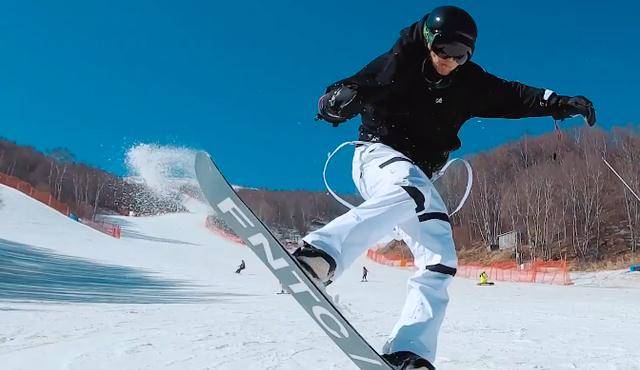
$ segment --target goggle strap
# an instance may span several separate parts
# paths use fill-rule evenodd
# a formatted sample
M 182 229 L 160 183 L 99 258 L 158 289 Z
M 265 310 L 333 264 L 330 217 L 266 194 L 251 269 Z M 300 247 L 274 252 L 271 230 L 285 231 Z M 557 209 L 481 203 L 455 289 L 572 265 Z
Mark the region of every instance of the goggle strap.
M 437 34 L 438 33 L 433 33 L 429 30 L 427 25 L 425 21 L 423 28 L 423 35 L 426 41 L 428 47 L 431 48 Z

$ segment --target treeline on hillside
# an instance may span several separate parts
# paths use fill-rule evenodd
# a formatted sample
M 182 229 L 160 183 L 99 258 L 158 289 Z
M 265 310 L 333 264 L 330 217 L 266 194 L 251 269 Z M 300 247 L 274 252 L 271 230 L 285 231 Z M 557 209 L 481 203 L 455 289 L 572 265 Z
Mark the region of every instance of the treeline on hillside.
M 565 256 L 587 262 L 598 261 L 603 257 L 632 252 L 637 253 L 640 245 L 640 203 L 604 163 L 604 157 L 637 193 L 640 188 L 640 136 L 635 128 L 615 129 L 611 132 L 584 128 L 562 133 L 554 133 L 535 138 L 526 137 L 518 142 L 507 144 L 489 152 L 476 155 L 471 161 L 474 171 L 474 185 L 472 193 L 464 208 L 453 217 L 454 233 L 458 249 L 496 245 L 500 234 L 512 231 L 517 232 L 521 251 L 525 259 L 537 258 L 547 260 Z M 465 173 L 458 168 L 439 185 L 445 199 L 457 201 L 464 190 Z
M 501 234 L 514 231 L 518 234 L 519 248 L 523 258 L 555 259 L 565 256 L 583 261 L 598 261 L 604 256 L 640 252 L 640 204 L 606 166 L 604 156 L 634 190 L 640 191 L 640 136 L 636 128 L 619 128 L 610 132 L 585 128 L 553 133 L 534 138 L 527 137 L 470 158 L 474 171 L 474 187 L 465 207 L 452 218 L 457 249 L 470 250 L 496 245 Z M 158 198 L 142 184 L 133 184 L 98 169 L 77 163 L 67 149 L 56 149 L 45 155 L 29 147 L 22 147 L 0 139 L 0 172 L 15 176 L 69 204 L 73 211 L 84 217 L 91 217 L 100 209 L 123 213 L 133 211 L 139 214 L 150 214 L 182 210 L 177 199 Z M 303 235 L 347 211 L 326 193 L 302 191 L 274 191 L 250 189 L 239 189 L 240 195 L 264 222 L 281 235 Z M 451 210 L 464 192 L 466 174 L 461 165 L 451 169 L 436 185 Z M 346 197 L 352 204 L 360 203 L 359 197 Z
M 152 214 L 179 210 L 181 206 L 174 199 L 159 198 L 140 184 L 129 183 L 118 177 L 96 168 L 75 161 L 74 157 L 66 148 L 57 148 L 46 154 L 40 152 L 29 146 L 21 146 L 9 141 L 0 139 L 0 172 L 16 177 L 31 184 L 36 189 L 51 193 L 56 199 L 69 205 L 72 211 L 81 217 L 93 218 L 98 210 L 122 213 L 126 214 L 130 211 L 140 214 Z
M 452 218 L 457 249 L 470 250 L 497 246 L 500 234 L 516 231 L 521 260 L 539 259 L 550 260 L 564 257 L 589 262 L 640 251 L 640 204 L 604 163 L 603 157 L 614 167 L 633 189 L 640 191 L 640 136 L 635 128 L 617 128 L 610 132 L 590 128 L 567 130 L 533 138 L 528 137 L 470 158 L 474 173 L 474 184 L 472 192 L 463 209 Z M 347 210 L 325 193 L 254 190 L 242 189 L 240 195 L 265 223 L 283 235 L 292 230 L 300 235 L 331 220 Z M 436 185 L 450 209 L 454 209 L 462 195 L 466 184 L 466 172 L 463 166 L 455 166 Z M 349 201 L 356 204 L 359 200 L 352 196 Z
M 304 235 L 311 229 L 321 226 L 341 214 L 347 211 L 345 207 L 338 203 L 327 193 L 304 191 L 274 191 L 250 189 L 238 189 L 239 196 L 245 201 L 261 220 L 271 227 L 280 230 L 294 230 L 299 235 Z M 357 204 L 362 201 L 358 196 L 341 196 L 351 204 Z
M 184 210 L 180 202 L 180 192 L 196 198 L 200 197 L 199 190 L 186 185 L 176 193 L 174 198 L 165 196 L 158 197 L 143 184 L 132 183 L 99 169 L 77 162 L 71 152 L 65 148 L 56 148 L 44 154 L 29 146 L 22 146 L 0 138 L 0 172 L 16 177 L 31 184 L 36 189 L 51 193 L 56 199 L 69 205 L 72 211 L 82 217 L 92 218 L 97 212 L 107 212 L 127 214 L 131 211 L 138 215 L 165 213 Z M 347 210 L 324 193 L 304 191 L 274 191 L 244 188 L 239 190 L 240 195 L 267 225 L 277 230 L 291 230 L 301 234 L 306 233 L 310 227 L 319 226 Z M 358 198 L 346 196 L 346 200 L 358 203 Z

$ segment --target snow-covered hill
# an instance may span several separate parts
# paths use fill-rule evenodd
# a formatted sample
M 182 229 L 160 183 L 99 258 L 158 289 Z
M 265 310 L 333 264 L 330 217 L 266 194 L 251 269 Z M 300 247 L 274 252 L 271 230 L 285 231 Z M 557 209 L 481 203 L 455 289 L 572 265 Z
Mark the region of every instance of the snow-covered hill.
M 351 363 L 307 316 L 289 295 L 276 295 L 281 286 L 248 250 L 218 237 L 203 226 L 207 207 L 194 200 L 189 202 L 190 213 L 141 218 L 113 217 L 110 221 L 122 224 L 123 238 L 116 240 L 71 220 L 12 189 L 0 185 L 0 369 L 354 369 Z M 493 287 L 477 287 L 474 282 L 457 278 L 452 285 L 450 307 L 441 335 L 437 367 L 444 369 L 640 369 L 640 282 L 628 274 L 608 275 L 610 289 L 599 287 L 597 275 L 583 275 L 582 285 L 567 287 L 501 283 Z M 382 346 L 404 301 L 405 282 L 411 271 L 377 265 L 363 258 L 328 290 L 361 333 L 378 349 Z M 363 264 L 370 270 L 370 282 L 361 284 L 359 275 Z M 243 258 L 248 268 L 241 274 L 232 273 Z

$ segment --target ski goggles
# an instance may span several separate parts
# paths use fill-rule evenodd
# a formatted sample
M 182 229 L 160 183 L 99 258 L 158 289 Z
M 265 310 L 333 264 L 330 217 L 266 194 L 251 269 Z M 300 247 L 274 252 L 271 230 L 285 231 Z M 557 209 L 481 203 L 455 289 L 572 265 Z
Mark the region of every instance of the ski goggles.
M 446 35 L 441 32 L 430 32 L 425 23 L 423 31 L 427 46 L 440 57 L 446 59 L 452 58 L 460 65 L 464 64 L 469 59 L 473 53 L 473 43 L 467 42 L 466 38 L 462 34 L 454 35 Z
M 431 50 L 439 57 L 445 59 L 453 59 L 457 64 L 461 65 L 465 63 L 469 58 L 473 52 L 472 48 L 467 45 L 463 44 L 459 42 L 453 42 L 449 43 L 435 43 L 431 45 Z

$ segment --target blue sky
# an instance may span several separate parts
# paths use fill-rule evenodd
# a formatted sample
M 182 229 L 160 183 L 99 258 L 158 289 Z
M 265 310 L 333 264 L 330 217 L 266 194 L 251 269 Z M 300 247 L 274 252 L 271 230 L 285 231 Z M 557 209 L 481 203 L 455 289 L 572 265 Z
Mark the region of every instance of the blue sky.
M 118 174 L 124 174 L 123 156 L 127 148 L 138 142 L 183 146 L 209 150 L 233 184 L 282 189 L 322 189 L 321 171 L 327 152 L 340 143 L 357 137 L 357 119 L 336 128 L 313 121 L 317 98 L 328 84 L 352 74 L 393 44 L 400 29 L 420 18 L 429 9 L 446 3 L 418 1 L 331 1 L 315 2 L 293 1 L 77 1 L 43 2 L 20 0 L 0 3 L 0 136 L 44 150 L 62 146 L 70 149 L 78 159 Z M 640 106 L 636 101 L 640 77 L 636 65 L 640 59 L 638 5 L 628 2 L 544 1 L 533 2 L 500 1 L 448 2 L 465 8 L 475 17 L 480 31 L 474 60 L 496 75 L 570 95 L 581 94 L 590 97 L 596 105 L 600 125 L 607 127 L 639 122 Z M 462 130 L 463 147 L 457 155 L 468 155 L 521 137 L 524 133 L 537 134 L 553 130 L 551 118 L 517 120 L 470 120 Z M 352 192 L 347 150 L 332 163 L 331 180 L 339 191 Z M 577 118 L 563 126 L 582 124 Z

